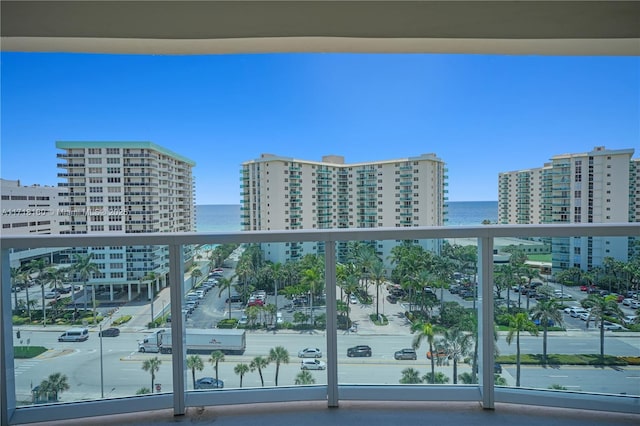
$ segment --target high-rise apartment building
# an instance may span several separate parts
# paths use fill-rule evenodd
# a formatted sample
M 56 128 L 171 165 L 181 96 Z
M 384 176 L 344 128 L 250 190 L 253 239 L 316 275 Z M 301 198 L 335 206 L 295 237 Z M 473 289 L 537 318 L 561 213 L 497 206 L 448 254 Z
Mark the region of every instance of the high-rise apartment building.
M 68 200 L 62 208 L 67 209 L 67 220 L 62 224 L 69 227 L 66 233 L 77 234 L 180 232 L 195 232 L 194 181 L 192 171 L 194 162 L 151 142 L 92 142 L 58 141 L 55 146 L 65 152 L 57 154 L 58 159 L 64 161 L 57 166 L 66 170 L 57 175 L 65 180 L 58 185 L 68 191 Z M 169 268 L 168 251 L 165 246 L 131 246 L 90 247 L 89 251 L 101 272 L 92 276 L 91 284 L 107 286 L 112 298 L 114 290 L 127 289 L 131 299 L 131 286 L 151 278 L 157 284 L 166 284 Z
M 58 187 L 38 185 L 22 186 L 19 180 L 12 180 L 0 179 L 2 214 L 1 220 L 2 228 L 1 232 L 3 236 L 16 235 L 57 234 L 63 233 L 68 227 L 62 223 L 67 220 L 60 208 L 58 204 L 67 202 L 67 191 Z M 58 259 L 59 249 L 41 248 L 26 250 L 11 250 L 10 257 L 11 267 L 18 268 L 31 260 L 45 257 L 51 260 Z
M 640 189 L 638 175 L 638 159 L 631 159 L 634 149 L 609 150 L 602 146 L 586 153 L 564 154 L 552 157 L 551 162 L 541 168 L 499 173 L 499 224 L 582 223 L 618 223 L 639 221 Z M 553 238 L 551 242 L 553 268 L 554 272 L 571 267 L 576 267 L 586 270 L 602 265 L 606 256 L 625 261 L 631 249 L 629 238 L 617 237 L 594 237 L 590 238 Z
M 326 156 L 320 161 L 310 161 L 264 154 L 260 158 L 242 164 L 241 176 L 242 186 L 242 230 L 284 230 L 307 229 L 406 227 L 415 226 L 443 226 L 446 220 L 446 170 L 444 162 L 433 153 L 403 159 L 351 164 L 346 164 L 342 156 Z M 324 253 L 324 247 L 313 244 L 293 244 L 264 244 L 266 258 L 273 261 L 297 260 L 307 253 Z M 381 242 L 375 242 L 377 252 L 385 259 L 395 242 Z M 422 242 L 429 249 L 437 249 L 439 242 Z M 345 245 L 338 244 L 338 257 L 343 254 Z

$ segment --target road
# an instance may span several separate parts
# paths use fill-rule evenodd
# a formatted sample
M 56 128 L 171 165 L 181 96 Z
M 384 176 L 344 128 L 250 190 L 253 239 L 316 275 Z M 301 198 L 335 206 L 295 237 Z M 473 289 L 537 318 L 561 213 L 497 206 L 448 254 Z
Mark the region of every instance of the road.
M 165 391 L 171 389 L 171 355 L 144 354 L 137 352 L 137 341 L 144 336 L 145 332 L 126 332 L 115 338 L 103 338 L 103 386 L 100 380 L 100 340 L 95 332 L 87 342 L 57 343 L 58 332 L 26 331 L 22 336 L 24 344 L 28 338 L 32 344 L 37 343 L 53 349 L 36 359 L 15 361 L 16 387 L 19 401 L 28 401 L 30 389 L 53 372 L 67 373 L 71 389 L 62 394 L 62 400 L 67 401 L 99 397 L 103 390 L 105 397 L 130 396 L 143 386 L 150 387 L 150 374 L 141 368 L 145 359 L 157 356 L 163 361 L 156 380 Z M 418 361 L 397 361 L 393 359 L 393 352 L 404 347 L 410 347 L 412 336 L 369 336 L 339 333 L 338 338 L 339 383 L 382 384 L 397 384 L 404 368 L 411 367 L 418 369 L 422 375 L 431 370 L 425 355 L 426 347 L 418 350 Z M 560 384 L 570 389 L 594 392 L 640 394 L 640 367 L 608 368 L 564 366 L 556 368 L 547 368 L 522 366 L 522 386 L 546 388 L 553 384 Z M 247 351 L 242 355 L 227 355 L 219 367 L 219 377 L 225 381 L 227 388 L 239 387 L 239 377 L 232 370 L 239 363 L 249 363 L 255 356 L 267 356 L 271 348 L 280 345 L 289 350 L 290 362 L 280 368 L 279 385 L 292 385 L 300 369 L 297 351 L 305 347 L 319 347 L 323 352 L 322 359 L 326 361 L 326 339 L 322 333 L 262 332 L 249 332 L 247 336 Z M 590 347 L 596 343 L 595 335 L 553 337 L 554 344 L 565 344 L 567 353 L 578 347 Z M 638 352 L 637 338 L 610 338 L 609 342 L 620 353 Z M 372 347 L 373 356 L 369 358 L 346 358 L 347 347 L 366 343 Z M 250 372 L 244 377 L 243 387 L 260 387 L 258 372 Z M 208 361 L 209 355 L 202 354 L 205 365 L 204 371 L 195 373 L 197 377 L 215 376 L 214 368 Z M 510 386 L 515 384 L 515 366 L 504 365 L 503 374 Z M 270 364 L 264 372 L 266 386 L 275 385 L 275 366 Z M 524 337 L 523 347 L 530 345 L 538 352 L 540 341 L 530 337 Z M 313 370 L 312 375 L 317 383 L 326 383 L 326 372 Z M 461 363 L 458 368 L 458 374 L 471 371 L 469 364 Z M 451 366 L 436 368 L 451 377 Z M 192 388 L 190 371 L 187 375 L 188 390 Z

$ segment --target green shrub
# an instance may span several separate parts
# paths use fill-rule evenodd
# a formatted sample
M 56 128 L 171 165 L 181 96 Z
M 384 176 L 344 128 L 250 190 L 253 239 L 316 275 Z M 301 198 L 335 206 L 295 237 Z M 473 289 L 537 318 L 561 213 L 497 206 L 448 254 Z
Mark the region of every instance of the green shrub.
M 131 315 L 126 315 L 118 318 L 111 323 L 115 326 L 117 326 L 123 324 L 131 320 Z
M 381 314 L 380 317 L 381 317 L 381 321 L 380 322 L 377 316 L 378 315 L 372 314 L 368 317 L 370 317 L 370 319 L 374 324 L 379 326 L 388 325 L 388 320 L 386 316 Z
M 234 318 L 231 319 L 226 319 L 220 320 L 217 324 L 217 328 L 228 329 L 237 327 L 238 319 Z
M 627 359 L 623 357 L 605 355 L 603 364 L 599 354 L 547 354 L 547 364 L 552 365 L 628 365 L 629 363 Z M 541 354 L 521 354 L 520 365 L 541 365 L 543 362 Z M 503 364 L 516 364 L 516 354 L 512 355 L 504 355 L 496 357 L 496 362 Z
M 28 322 L 28 318 L 23 317 L 15 315 L 13 316 L 12 317 L 12 321 L 13 325 L 22 325 Z

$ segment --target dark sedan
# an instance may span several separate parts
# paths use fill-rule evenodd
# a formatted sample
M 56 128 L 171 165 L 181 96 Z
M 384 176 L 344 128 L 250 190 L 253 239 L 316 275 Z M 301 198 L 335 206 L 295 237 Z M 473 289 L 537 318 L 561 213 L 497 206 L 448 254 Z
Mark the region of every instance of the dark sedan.
M 107 328 L 109 329 L 102 330 L 99 334 L 100 337 L 115 337 L 119 336 L 120 332 L 121 331 L 117 328 Z
M 347 352 L 347 356 L 350 357 L 371 357 L 372 355 L 372 351 L 370 346 L 366 345 L 359 345 L 354 347 L 348 348 Z

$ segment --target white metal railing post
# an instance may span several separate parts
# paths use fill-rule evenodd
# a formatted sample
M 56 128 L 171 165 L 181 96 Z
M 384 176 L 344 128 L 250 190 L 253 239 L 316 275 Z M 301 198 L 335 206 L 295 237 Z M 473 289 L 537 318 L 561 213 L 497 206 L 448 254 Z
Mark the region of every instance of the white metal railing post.
M 327 390 L 328 404 L 329 407 L 338 407 L 338 376 L 337 371 L 338 367 L 337 356 L 337 317 L 336 286 L 336 264 L 335 241 L 325 241 L 325 269 L 326 311 L 326 332 L 327 354 L 327 382 L 328 386 Z
M 480 389 L 482 397 L 482 406 L 486 409 L 494 409 L 495 396 L 494 395 L 494 324 L 493 319 L 494 313 L 493 290 L 493 237 L 485 236 L 478 238 L 478 259 L 480 298 L 478 305 L 478 330 L 480 345 L 480 362 L 478 363 L 480 368 Z
M 1 266 L 0 307 L 1 319 L 2 321 L 0 339 L 0 424 L 5 425 L 9 424 L 10 412 L 13 413 L 16 405 L 14 369 L 13 344 L 12 318 L 11 301 L 11 294 L 12 288 L 9 253 L 9 249 L 3 248 L 1 252 Z
M 185 386 L 185 358 L 186 354 L 184 342 L 185 342 L 185 332 L 182 314 L 182 295 L 184 283 L 184 271 L 183 246 L 179 244 L 171 244 L 169 247 L 169 268 L 170 292 L 172 351 L 173 402 L 174 415 L 184 415 L 186 411 Z

